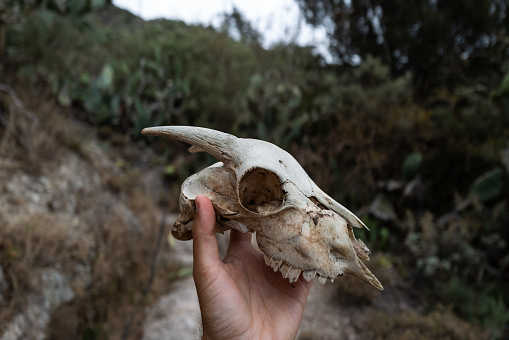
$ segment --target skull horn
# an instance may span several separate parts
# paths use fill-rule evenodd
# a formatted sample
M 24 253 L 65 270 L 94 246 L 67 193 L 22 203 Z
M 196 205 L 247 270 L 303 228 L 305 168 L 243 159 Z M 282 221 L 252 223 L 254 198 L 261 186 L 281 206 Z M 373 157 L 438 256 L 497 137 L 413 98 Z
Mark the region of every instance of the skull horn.
M 159 136 L 172 139 L 176 139 L 190 144 L 194 146 L 194 151 L 205 151 L 224 163 L 229 163 L 235 156 L 232 152 L 238 138 L 232 135 L 215 130 L 200 127 L 182 126 L 160 126 L 158 127 L 152 127 L 143 129 L 141 133 L 144 135 Z

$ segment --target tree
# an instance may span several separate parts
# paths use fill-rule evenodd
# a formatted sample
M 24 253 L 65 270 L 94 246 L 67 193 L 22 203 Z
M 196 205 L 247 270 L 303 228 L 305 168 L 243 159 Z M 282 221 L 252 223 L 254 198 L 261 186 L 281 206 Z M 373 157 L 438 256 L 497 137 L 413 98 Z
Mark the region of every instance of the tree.
M 465 81 L 465 76 L 493 84 L 500 81 L 502 63 L 509 58 L 509 12 L 507 0 L 416 0 L 412 1 L 400 0 L 297 0 L 307 22 L 315 26 L 324 25 L 329 32 L 331 53 L 336 56 L 339 62 L 354 64 L 370 54 L 380 58 L 391 67 L 391 71 L 395 75 L 409 71 L 413 72 L 416 90 L 426 92 L 438 87 L 449 87 Z
M 238 9 L 235 5 L 230 13 L 224 13 L 220 31 L 245 43 L 254 45 L 261 46 L 261 35 L 252 25 Z

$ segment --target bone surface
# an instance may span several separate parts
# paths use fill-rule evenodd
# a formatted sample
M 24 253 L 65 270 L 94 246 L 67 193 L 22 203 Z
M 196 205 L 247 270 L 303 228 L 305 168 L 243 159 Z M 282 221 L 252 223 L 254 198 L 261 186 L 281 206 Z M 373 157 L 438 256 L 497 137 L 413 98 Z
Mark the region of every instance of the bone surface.
M 361 260 L 369 260 L 369 250 L 362 241 L 355 238 L 353 229 L 366 227 L 362 221 L 351 212 L 322 191 L 310 178 L 301 166 L 289 153 L 270 143 L 261 140 L 238 138 L 229 134 L 206 128 L 186 126 L 162 126 L 143 129 L 142 134 L 180 140 L 191 144 L 191 152 L 205 151 L 217 158 L 219 162 L 189 177 L 182 185 L 179 201 L 180 214 L 171 232 L 178 240 L 191 240 L 195 216 L 195 197 L 203 194 L 210 198 L 216 213 L 216 232 L 221 233 L 230 229 L 246 232 L 256 232 L 257 243 L 264 256 L 266 264 L 293 283 L 301 276 L 308 281 L 316 279 L 322 284 L 345 274 L 351 274 L 382 290 L 382 285 Z

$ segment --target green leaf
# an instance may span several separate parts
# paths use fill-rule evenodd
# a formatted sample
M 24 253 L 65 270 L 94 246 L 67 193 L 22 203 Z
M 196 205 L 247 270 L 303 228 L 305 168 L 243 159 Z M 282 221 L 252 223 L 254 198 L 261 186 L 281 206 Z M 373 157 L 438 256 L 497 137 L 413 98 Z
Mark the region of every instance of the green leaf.
M 84 14 L 87 10 L 88 9 L 87 2 L 80 0 L 68 0 L 67 3 L 67 11 L 75 15 L 77 15 Z
M 502 81 L 500 85 L 498 90 L 498 94 L 502 96 L 509 96 L 509 72 L 507 72 Z
M 420 152 L 416 152 L 407 156 L 404 161 L 403 164 L 402 168 L 403 178 L 408 181 L 415 177 L 417 174 L 419 169 L 422 162 L 423 157 L 421 153 Z
M 492 200 L 496 198 L 501 194 L 502 184 L 502 170 L 499 166 L 497 168 L 482 175 L 475 181 L 471 188 L 470 193 L 470 197 L 476 196 L 480 201 L 484 202 Z
M 175 174 L 176 173 L 176 169 L 174 165 L 168 165 L 164 167 L 164 174 L 168 176 L 171 176 Z
M 105 0 L 92 0 L 91 3 L 91 10 L 94 11 L 98 10 L 108 5 L 109 1 Z
M 72 103 L 72 100 L 70 94 L 69 89 L 67 85 L 63 85 L 58 94 L 57 101 L 58 99 L 58 104 L 63 107 L 70 107 Z
M 182 278 L 186 277 L 190 275 L 192 275 L 193 271 L 193 266 L 187 266 L 178 270 L 177 275 L 178 278 Z
M 90 82 L 90 75 L 87 73 L 84 73 L 80 74 L 80 82 L 84 84 L 89 84 Z
M 96 84 L 98 89 L 106 91 L 110 90 L 112 87 L 114 79 L 114 71 L 113 67 L 109 64 L 108 64 L 103 67 L 103 68 L 100 75 L 99 76 Z

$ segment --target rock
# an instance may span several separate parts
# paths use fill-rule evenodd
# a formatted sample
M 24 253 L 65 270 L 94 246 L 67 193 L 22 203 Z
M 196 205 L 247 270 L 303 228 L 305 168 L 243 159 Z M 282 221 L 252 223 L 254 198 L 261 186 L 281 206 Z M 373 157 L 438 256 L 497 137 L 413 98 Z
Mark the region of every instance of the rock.
M 334 284 L 322 285 L 315 281 L 309 295 L 306 306 L 297 337 L 298 340 L 319 339 L 327 340 L 338 339 L 356 340 L 362 338 L 362 336 L 358 336 L 358 332 L 356 328 L 356 312 L 342 306 L 337 302 L 336 294 L 337 288 Z
M 158 300 L 150 309 L 147 314 L 144 324 L 144 340 L 188 339 L 199 338 L 201 331 L 201 321 L 199 305 L 195 286 L 192 277 L 190 276 L 176 281 L 171 292 Z M 187 267 L 192 266 L 193 257 L 192 246 L 192 241 L 174 241 L 172 258 L 180 267 Z M 225 256 L 229 241 L 229 230 L 223 235 L 216 235 L 218 242 L 219 253 L 221 258 Z M 168 221 L 174 221 L 178 215 L 171 215 L 167 217 Z
M 36 286 L 42 289 L 38 292 L 34 292 L 27 298 L 28 303 L 24 310 L 13 318 L 13 320 L 4 328 L 5 330 L 0 340 L 15 340 L 28 339 L 41 340 L 46 339 L 45 331 L 50 320 L 52 312 L 62 304 L 71 301 L 75 295 L 70 285 L 70 280 L 58 270 L 50 268 L 42 270 L 40 277 L 40 281 Z
M 370 209 L 370 213 L 377 218 L 384 221 L 392 221 L 397 219 L 397 217 L 391 202 L 384 194 L 378 194 L 374 200 L 371 204 Z
M 189 339 L 193 338 L 193 334 L 198 334 L 201 326 L 200 312 L 196 289 L 192 277 L 190 276 L 176 281 L 170 293 L 162 297 L 152 306 L 147 314 L 144 324 L 144 340 L 181 339 Z M 175 241 L 172 247 L 173 248 L 172 259 L 181 267 L 187 267 L 192 266 L 193 260 L 193 254 L 192 241 Z M 172 215 L 167 216 L 167 220 L 171 226 L 178 215 Z
M 171 340 L 188 339 L 192 339 L 193 335 L 198 336 L 201 327 L 200 312 L 195 286 L 192 277 L 187 278 L 176 281 L 173 291 L 160 299 L 151 309 L 148 314 L 145 323 L 143 340 L 161 340 L 166 339 Z

